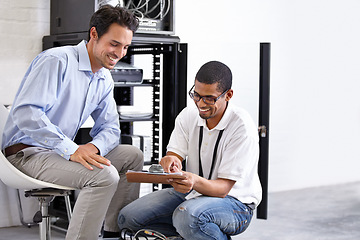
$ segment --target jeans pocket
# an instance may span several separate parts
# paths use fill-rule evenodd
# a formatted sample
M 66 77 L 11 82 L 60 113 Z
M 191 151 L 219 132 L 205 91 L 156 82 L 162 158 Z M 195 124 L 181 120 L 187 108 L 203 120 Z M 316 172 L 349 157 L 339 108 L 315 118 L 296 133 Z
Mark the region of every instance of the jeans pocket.
M 248 227 L 250 225 L 251 219 L 252 216 L 247 217 L 249 218 L 243 220 L 243 221 L 240 222 L 239 231 L 239 233 L 241 233 L 245 231 Z
M 237 214 L 238 224 L 239 224 L 236 230 L 236 233 L 234 234 L 239 234 L 243 232 L 247 229 L 250 224 L 251 220 L 253 216 L 253 210 L 245 204 L 238 202 L 237 205 L 238 205 L 238 209 L 236 210 Z

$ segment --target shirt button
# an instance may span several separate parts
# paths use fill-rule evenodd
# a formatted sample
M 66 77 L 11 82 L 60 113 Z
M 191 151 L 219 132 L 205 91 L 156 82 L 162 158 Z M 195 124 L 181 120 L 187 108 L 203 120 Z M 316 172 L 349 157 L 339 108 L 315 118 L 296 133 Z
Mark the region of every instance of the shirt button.
M 66 149 L 64 149 L 64 152 L 67 153 L 69 151 Z
M 45 140 L 44 142 L 47 143 L 49 141 Z
M 64 157 L 64 154 L 61 154 L 62 157 Z

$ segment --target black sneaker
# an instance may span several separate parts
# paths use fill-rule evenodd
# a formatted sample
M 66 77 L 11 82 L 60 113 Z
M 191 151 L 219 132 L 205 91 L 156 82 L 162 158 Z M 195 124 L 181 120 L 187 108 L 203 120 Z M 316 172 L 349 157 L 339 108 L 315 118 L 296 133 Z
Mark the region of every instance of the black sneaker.
M 120 232 L 115 232 L 105 231 L 104 229 L 103 233 L 103 237 L 104 239 L 109 238 L 119 238 L 120 236 Z

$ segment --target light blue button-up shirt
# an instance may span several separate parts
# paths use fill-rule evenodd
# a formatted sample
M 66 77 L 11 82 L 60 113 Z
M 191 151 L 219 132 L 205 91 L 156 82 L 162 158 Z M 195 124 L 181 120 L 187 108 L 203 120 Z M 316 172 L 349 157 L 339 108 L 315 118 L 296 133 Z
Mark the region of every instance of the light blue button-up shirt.
M 2 149 L 15 144 L 20 143 L 52 149 L 67 160 L 77 150 L 78 145 L 73 141 L 78 130 L 91 114 L 95 123 L 89 135 L 93 138 L 91 142 L 98 148 L 102 156 L 106 155 L 109 151 L 119 144 L 120 135 L 119 118 L 113 96 L 113 90 L 114 86 L 112 77 L 108 69 L 102 68 L 94 74 L 92 72 L 85 40 L 75 46 L 66 46 L 47 50 L 38 55 L 32 62 L 21 83 L 4 129 Z

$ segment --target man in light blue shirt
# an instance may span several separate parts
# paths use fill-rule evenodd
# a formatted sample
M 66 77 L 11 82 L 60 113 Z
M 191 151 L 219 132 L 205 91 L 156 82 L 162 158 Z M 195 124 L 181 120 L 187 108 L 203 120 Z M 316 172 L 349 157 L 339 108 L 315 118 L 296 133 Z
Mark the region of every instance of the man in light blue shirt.
M 9 161 L 15 166 L 28 175 L 44 181 L 76 188 L 80 190 L 69 226 L 66 239 L 97 239 L 105 218 L 104 231 L 109 232 L 119 232 L 116 222 L 117 214 L 121 208 L 137 198 L 139 194 L 139 184 L 127 183 L 125 176 L 127 170 L 142 170 L 143 156 L 140 150 L 130 145 L 119 145 L 120 134 L 119 119 L 113 94 L 113 80 L 109 71 L 126 53 L 138 24 L 137 18 L 131 13 L 119 7 L 105 6 L 95 12 L 90 21 L 89 42 L 83 41 L 76 46 L 66 46 L 47 50 L 38 55 L 32 62 L 21 83 L 6 124 L 1 147 Z M 90 134 L 93 140 L 83 145 L 78 145 L 74 141 L 77 132 L 90 115 L 95 122 Z

